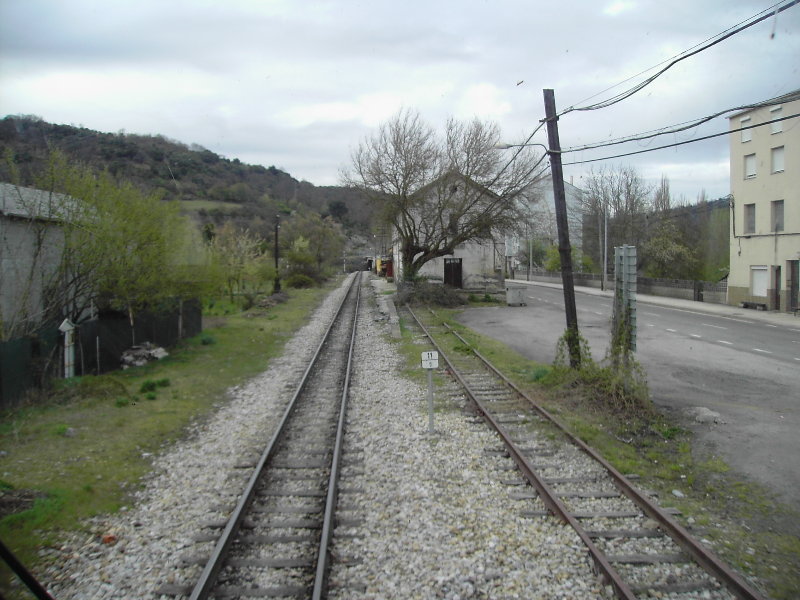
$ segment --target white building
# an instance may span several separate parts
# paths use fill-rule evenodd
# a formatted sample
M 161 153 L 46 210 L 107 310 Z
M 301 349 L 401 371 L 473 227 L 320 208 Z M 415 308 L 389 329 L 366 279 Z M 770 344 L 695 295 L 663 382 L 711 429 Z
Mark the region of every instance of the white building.
M 779 103 L 740 112 L 730 117 L 730 170 L 732 199 L 731 203 L 730 274 L 728 280 L 728 303 L 734 305 L 745 303 L 764 306 L 771 310 L 793 310 L 800 306 L 798 287 L 800 280 L 800 117 L 800 113 L 800 89 L 789 94 Z

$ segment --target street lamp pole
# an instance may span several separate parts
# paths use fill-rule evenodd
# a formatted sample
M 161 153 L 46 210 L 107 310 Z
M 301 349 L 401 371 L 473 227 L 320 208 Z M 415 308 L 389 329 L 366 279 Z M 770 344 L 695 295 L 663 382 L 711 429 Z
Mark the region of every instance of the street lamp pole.
M 276 215 L 275 221 L 274 232 L 275 241 L 274 245 L 275 267 L 275 275 L 273 293 L 277 293 L 281 291 L 279 271 L 279 215 Z
M 601 287 L 604 292 L 607 287 L 607 265 L 608 243 L 608 200 L 604 204 L 604 225 L 603 246 L 602 259 L 603 263 L 602 268 L 602 276 Z

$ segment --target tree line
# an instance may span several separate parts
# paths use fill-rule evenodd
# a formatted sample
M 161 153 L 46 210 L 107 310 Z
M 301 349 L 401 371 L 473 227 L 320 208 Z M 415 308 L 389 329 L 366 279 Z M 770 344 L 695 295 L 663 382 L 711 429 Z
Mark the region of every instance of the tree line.
M 675 202 L 670 192 L 669 179 L 664 175 L 657 186 L 648 185 L 634 167 L 618 166 L 592 171 L 587 179 L 582 197 L 583 239 L 583 252 L 589 257 L 597 272 L 602 272 L 602 244 L 607 243 L 608 268 L 613 271 L 613 248 L 624 244 L 636 246 L 638 250 L 637 270 L 646 277 L 714 281 L 718 281 L 727 275 L 729 263 L 729 207 L 727 199 L 708 201 L 704 191 L 700 192 L 696 203 Z
M 205 298 L 223 295 L 247 309 L 260 296 L 271 292 L 276 280 L 294 288 L 314 285 L 329 276 L 339 263 L 344 241 L 341 225 L 301 205 L 281 207 L 278 245 L 280 260 L 276 271 L 274 250 L 276 239 L 265 237 L 264 233 L 233 222 L 204 224 L 182 213 L 180 203 L 163 199 L 159 191 L 145 191 L 110 174 L 69 160 L 59 151 L 52 152 L 45 168 L 33 177 L 37 195 L 24 194 L 12 155 L 8 152 L 5 162 L 11 182 L 17 184 L 18 202 L 27 214 L 25 219 L 26 239 L 34 240 L 22 258 L 19 248 L 3 248 L 3 253 L 17 257 L 14 270 L 3 269 L 4 286 L 14 286 L 19 300 L 9 314 L 0 314 L 0 339 L 9 339 L 35 333 L 41 326 L 68 318 L 78 325 L 100 310 L 123 310 L 133 322 L 137 312 L 192 298 Z M 41 302 L 28 302 L 33 295 L 41 296 Z

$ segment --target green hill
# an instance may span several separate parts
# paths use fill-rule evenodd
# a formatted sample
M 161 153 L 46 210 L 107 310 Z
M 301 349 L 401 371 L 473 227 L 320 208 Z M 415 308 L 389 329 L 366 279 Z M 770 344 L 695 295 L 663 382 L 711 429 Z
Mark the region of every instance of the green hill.
M 256 229 L 265 228 L 273 221 L 276 212 L 289 212 L 300 205 L 323 216 L 330 216 L 349 229 L 365 231 L 370 226 L 371 210 L 361 195 L 353 189 L 333 186 L 321 187 L 294 179 L 291 175 L 273 166 L 249 165 L 238 160 L 225 158 L 195 144 L 189 145 L 160 136 L 97 132 L 86 128 L 48 123 L 36 116 L 6 116 L 0 123 L 0 153 L 11 151 L 23 185 L 32 185 L 35 175 L 43 171 L 50 149 L 59 149 L 71 159 L 111 173 L 116 177 L 129 181 L 146 191 L 160 190 L 165 199 L 180 199 L 185 210 L 195 215 L 201 223 L 232 220 Z M 10 181 L 9 167 L 5 162 L 0 166 L 0 181 Z

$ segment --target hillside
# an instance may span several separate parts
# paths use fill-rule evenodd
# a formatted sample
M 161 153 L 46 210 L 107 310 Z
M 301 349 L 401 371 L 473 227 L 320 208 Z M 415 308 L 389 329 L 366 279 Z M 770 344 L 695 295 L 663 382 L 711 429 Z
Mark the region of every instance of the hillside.
M 371 211 L 362 196 L 352 189 L 334 186 L 318 187 L 305 181 L 299 182 L 289 174 L 273 166 L 249 165 L 238 160 L 222 157 L 198 145 L 188 145 L 159 135 L 155 136 L 99 132 L 80 127 L 52 124 L 32 116 L 7 116 L 0 123 L 0 152 L 12 151 L 23 185 L 32 185 L 37 173 L 42 173 L 50 149 L 59 149 L 71 159 L 111 173 L 121 179 L 128 180 L 144 190 L 162 192 L 165 199 L 179 199 L 187 211 L 196 214 L 201 222 L 232 220 L 248 223 L 272 221 L 276 210 L 285 211 L 298 203 L 324 216 L 330 215 L 347 227 L 363 231 L 370 227 Z M 8 165 L 4 161 L 0 168 L 0 181 L 10 181 Z

